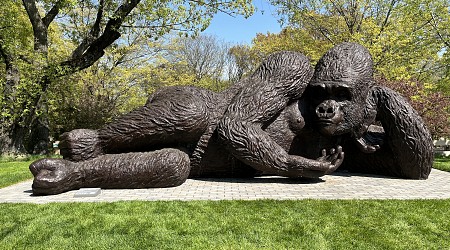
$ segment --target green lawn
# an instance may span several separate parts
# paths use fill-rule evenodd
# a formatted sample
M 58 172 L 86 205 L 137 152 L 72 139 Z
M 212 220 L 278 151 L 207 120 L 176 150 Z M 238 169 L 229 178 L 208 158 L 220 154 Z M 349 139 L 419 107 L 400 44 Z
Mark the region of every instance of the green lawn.
M 373 201 L 358 200 L 342 201 L 311 200 L 289 201 L 259 200 L 261 201 L 205 201 L 183 202 L 139 202 L 48 204 L 44 205 L 22 204 L 0 204 L 0 249 L 189 249 L 389 249 L 450 249 L 450 200 L 391 201 L 387 200 Z
M 85 203 L 19 204 L 0 204 L 0 249 L 247 249 L 450 249 L 450 199 L 445 200 L 415 200 L 409 201 L 387 200 L 338 200 L 334 201 L 318 200 L 276 201 L 272 200 L 244 201 L 143 202 Z M 0 177 L 1 185 L 5 186 L 31 177 L 28 171 L 29 162 L 0 162 Z M 435 167 L 449 170 L 450 159 L 437 159 Z M 7 175 L 14 176 L 5 181 Z
M 33 177 L 31 173 L 28 168 L 28 167 L 32 161 L 14 161 L 12 162 L 0 162 L 0 188 L 2 188 L 21 181 L 29 179 Z
M 450 172 L 450 158 L 448 157 L 446 158 L 435 158 L 435 160 L 433 166 L 434 168 L 449 172 Z
M 8 186 L 18 182 L 26 180 L 32 178 L 32 175 L 28 169 L 29 165 L 32 161 L 38 159 L 35 157 L 33 158 L 27 158 L 23 161 L 12 161 L 8 162 L 4 160 L 0 159 L 0 188 Z M 450 158 L 436 158 L 433 167 L 441 170 L 450 172 Z
M 12 158 L 0 158 L 0 188 L 1 188 L 29 179 L 33 177 L 28 167 L 34 161 L 45 156 L 27 156 L 29 157 L 24 157 L 20 159 Z M 54 157 L 60 157 L 58 156 L 51 156 Z

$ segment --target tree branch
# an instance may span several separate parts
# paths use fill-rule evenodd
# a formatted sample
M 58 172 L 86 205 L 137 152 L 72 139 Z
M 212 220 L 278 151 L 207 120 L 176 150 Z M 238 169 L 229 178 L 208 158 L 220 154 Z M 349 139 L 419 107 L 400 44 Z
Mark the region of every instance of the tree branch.
M 378 34 L 376 39 L 374 40 L 377 40 L 381 35 L 383 33 L 386 26 L 388 22 L 392 11 L 396 3 L 396 0 L 392 0 L 387 13 L 385 18 L 382 24 L 381 25 L 379 34 Z
M 57 72 L 55 72 L 55 76 L 57 77 L 73 73 L 80 70 L 84 69 L 90 66 L 94 63 L 105 54 L 104 50 L 120 37 L 120 32 L 118 31 L 125 19 L 128 15 L 137 5 L 141 0 L 127 0 L 119 7 L 108 21 L 106 25 L 102 35 L 95 39 L 89 46 L 81 56 L 72 59 L 64 62 L 60 65 L 65 70 L 60 70 Z
M 58 14 L 60 9 L 62 6 L 62 4 L 63 0 L 59 0 L 59 1 L 55 3 L 55 4 L 47 14 L 42 19 L 43 24 L 48 28 L 50 24 Z
M 103 17 L 104 5 L 104 0 L 100 0 L 96 17 L 96 19 L 88 35 L 73 52 L 71 58 L 74 59 L 78 57 L 80 57 L 96 38 L 98 38 L 100 31 L 100 25 Z
M 449 41 L 442 35 L 437 26 L 436 18 L 435 17 L 433 13 L 431 13 L 431 18 L 430 22 L 433 28 L 436 32 L 439 38 L 444 44 L 446 46 L 449 48 L 450 48 L 450 41 Z
M 34 36 L 34 49 L 39 52 L 44 54 L 46 56 L 48 52 L 48 48 L 47 27 L 42 20 L 35 2 L 34 0 L 22 0 L 24 6 L 28 15 L 30 21 L 32 25 Z

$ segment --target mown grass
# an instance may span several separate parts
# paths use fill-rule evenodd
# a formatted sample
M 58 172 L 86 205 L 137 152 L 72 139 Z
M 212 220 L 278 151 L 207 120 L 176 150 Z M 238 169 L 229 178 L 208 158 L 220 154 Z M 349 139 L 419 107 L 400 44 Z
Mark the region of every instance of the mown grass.
M 435 158 L 433 166 L 434 168 L 449 172 L 450 172 L 450 157 L 445 158 L 441 157 L 436 157 L 438 158 Z
M 404 201 L 386 200 L 370 201 L 360 200 L 338 201 L 311 200 L 289 201 L 259 200 L 261 201 L 204 201 L 182 202 L 139 202 L 48 204 L 43 205 L 23 204 L 0 204 L 0 249 L 446 249 L 450 248 L 450 200 L 422 200 Z
M 28 160 L 30 161 L 22 161 L 4 162 L 0 162 L 0 188 L 1 188 L 29 179 L 33 177 L 31 173 L 28 168 L 32 161 Z
M 416 200 L 410 201 L 388 200 L 337 200 L 333 201 L 319 200 L 278 201 L 271 200 L 243 201 L 143 202 L 139 201 L 107 203 L 57 203 L 40 205 L 36 204 L 0 204 L 0 249 L 450 249 L 450 199 L 445 200 Z M 5 175 L 17 176 L 8 182 L 16 183 L 18 179 L 27 179 L 32 177 L 27 168 L 31 161 L 22 162 L 0 162 L 0 184 L 4 185 Z M 450 159 L 437 159 L 440 169 L 450 166 Z
M 33 177 L 29 170 L 29 166 L 33 161 L 42 158 L 46 156 L 35 156 L 31 156 L 13 157 L 0 157 L 0 188 L 1 188 L 29 179 Z M 52 157 L 61 157 L 59 156 L 49 156 Z

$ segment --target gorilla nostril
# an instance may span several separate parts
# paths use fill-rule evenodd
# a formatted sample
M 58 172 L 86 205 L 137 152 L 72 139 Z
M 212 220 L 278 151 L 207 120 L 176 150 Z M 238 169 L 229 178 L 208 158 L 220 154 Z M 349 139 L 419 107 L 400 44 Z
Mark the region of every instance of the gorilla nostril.
M 318 110 L 319 113 L 325 113 L 325 110 L 321 105 Z
M 324 101 L 324 102 L 318 105 L 316 109 L 316 113 L 319 118 L 330 119 L 331 119 L 335 116 L 336 112 L 336 109 L 333 102 L 331 101 Z

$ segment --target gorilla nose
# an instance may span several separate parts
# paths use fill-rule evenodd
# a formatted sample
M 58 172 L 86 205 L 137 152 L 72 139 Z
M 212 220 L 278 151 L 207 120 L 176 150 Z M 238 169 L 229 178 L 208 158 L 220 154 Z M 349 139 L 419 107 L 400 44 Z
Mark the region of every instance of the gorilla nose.
M 334 117 L 335 116 L 338 105 L 336 101 L 332 100 L 327 100 L 323 102 L 316 107 L 316 114 L 318 118 L 323 119 L 330 119 Z

